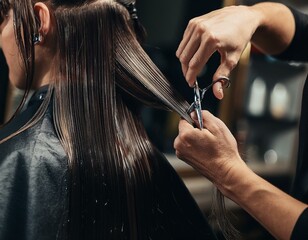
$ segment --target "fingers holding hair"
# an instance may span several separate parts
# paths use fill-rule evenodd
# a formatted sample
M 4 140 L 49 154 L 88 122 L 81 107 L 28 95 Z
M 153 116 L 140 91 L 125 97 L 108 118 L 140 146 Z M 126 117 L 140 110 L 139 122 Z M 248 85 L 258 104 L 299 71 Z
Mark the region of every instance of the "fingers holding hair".
M 204 128 L 203 130 L 207 130 L 210 133 L 215 136 L 219 135 L 222 130 L 226 127 L 222 121 L 218 118 L 213 115 L 213 114 L 206 110 L 203 110 L 202 112 L 202 116 Z M 195 112 L 192 112 L 191 116 L 194 121 L 197 122 L 198 122 L 197 116 Z M 200 133 L 200 129 L 195 129 L 198 130 Z

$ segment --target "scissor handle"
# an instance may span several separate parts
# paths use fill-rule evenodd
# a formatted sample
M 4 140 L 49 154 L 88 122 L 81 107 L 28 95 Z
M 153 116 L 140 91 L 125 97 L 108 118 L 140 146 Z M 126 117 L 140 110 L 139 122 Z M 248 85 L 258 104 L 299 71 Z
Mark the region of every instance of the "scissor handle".
M 210 88 L 216 83 L 218 82 L 222 82 L 222 85 L 226 87 L 224 88 L 229 88 L 231 84 L 231 82 L 229 78 L 225 76 L 220 76 L 218 79 L 214 80 L 211 84 L 206 87 L 202 89 L 200 89 L 201 92 L 200 101 L 202 101 L 204 97 L 205 92 Z M 187 112 L 189 114 L 193 111 L 195 106 L 195 102 L 193 102 L 188 109 Z M 196 90 L 196 84 L 195 86 L 195 90 Z M 195 85 L 196 83 L 198 84 L 196 81 Z M 199 88 L 198 86 L 197 87 Z
M 223 87 L 225 86 L 225 88 L 229 88 L 231 84 L 231 82 L 229 78 L 225 76 L 220 76 L 219 78 L 213 81 L 212 82 L 211 84 L 201 90 L 201 100 L 202 100 L 206 91 L 208 91 L 208 89 L 212 87 L 215 83 L 220 82 L 221 82 Z
M 231 82 L 229 78 L 225 76 L 220 76 L 217 80 L 213 81 L 213 85 L 214 84 L 217 82 L 222 82 L 222 86 L 226 85 L 225 88 L 229 88 L 231 84 Z

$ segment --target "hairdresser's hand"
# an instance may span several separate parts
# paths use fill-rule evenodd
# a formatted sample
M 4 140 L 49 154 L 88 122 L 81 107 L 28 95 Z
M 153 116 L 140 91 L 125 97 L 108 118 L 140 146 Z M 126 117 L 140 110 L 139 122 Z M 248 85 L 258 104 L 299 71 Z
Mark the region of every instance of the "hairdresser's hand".
M 220 186 L 224 187 L 233 176 L 232 175 L 238 175 L 238 172 L 232 172 L 247 167 L 240 157 L 238 152 L 236 140 L 223 122 L 207 111 L 203 111 L 204 126 L 205 128 L 201 130 L 192 126 L 184 120 L 181 120 L 179 124 L 179 133 L 174 143 L 174 149 L 175 147 L 177 157 L 181 159 L 190 165 L 210 180 L 219 187 Z
M 287 240 L 291 238 L 291 234 L 298 219 L 301 214 L 308 206 L 293 198 L 263 179 L 256 174 L 242 161 L 237 150 L 237 144 L 234 138 L 224 123 L 207 111 L 203 111 L 203 116 L 205 128 L 201 130 L 192 126 L 184 120 L 181 120 L 179 124 L 179 134 L 174 143 L 177 156 L 189 164 L 213 182 L 224 195 L 235 202 L 256 219 L 277 239 Z
M 182 40 L 175 55 L 180 59 L 183 73 L 189 86 L 193 86 L 197 76 L 199 74 L 214 52 L 218 51 L 221 57 L 221 63 L 214 75 L 213 80 L 217 79 L 221 76 L 229 76 L 231 71 L 237 64 L 241 55 L 257 27 L 257 16 L 249 7 L 243 6 L 233 6 L 220 9 L 199 17 L 192 19 L 189 23 L 186 29 Z M 213 86 L 214 95 L 219 99 L 223 98 L 223 93 L 221 90 L 221 83 L 219 82 Z

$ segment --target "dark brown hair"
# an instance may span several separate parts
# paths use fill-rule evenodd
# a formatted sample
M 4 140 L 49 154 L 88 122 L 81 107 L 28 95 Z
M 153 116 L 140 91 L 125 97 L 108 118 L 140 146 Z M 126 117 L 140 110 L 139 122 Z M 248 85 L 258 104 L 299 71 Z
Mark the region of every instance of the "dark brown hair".
M 55 21 L 57 30 L 55 38 L 57 49 L 52 79 L 48 95 L 33 119 L 10 137 L 14 136 L 35 124 L 43 115 L 49 104 L 53 101 L 54 123 L 58 136 L 68 156 L 68 171 L 69 175 L 68 190 L 68 208 L 67 221 L 64 225 L 70 239 L 82 239 L 103 238 L 111 235 L 115 238 L 144 239 L 146 235 L 147 223 L 142 216 L 144 208 L 149 207 L 144 202 L 150 192 L 152 163 L 155 159 L 156 153 L 146 134 L 139 117 L 138 107 L 140 102 L 178 112 L 180 116 L 193 123 L 186 111 L 188 104 L 172 87 L 141 47 L 135 30 L 136 26 L 125 7 L 129 1 L 103 0 L 48 0 L 44 1 L 49 8 Z M 26 72 L 25 80 L 26 84 L 25 95 L 18 109 L 22 108 L 33 83 L 33 77 L 35 69 L 33 35 L 37 33 L 38 25 L 33 10 L 34 0 L 13 0 L 13 6 L 16 38 Z

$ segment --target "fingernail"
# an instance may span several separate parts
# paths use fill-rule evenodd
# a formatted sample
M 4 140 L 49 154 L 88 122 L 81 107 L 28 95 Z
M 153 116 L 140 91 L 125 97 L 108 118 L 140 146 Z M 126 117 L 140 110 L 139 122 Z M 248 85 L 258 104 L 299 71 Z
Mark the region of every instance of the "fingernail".
M 219 95 L 219 99 L 222 99 L 223 97 L 223 89 L 221 86 L 218 90 Z

